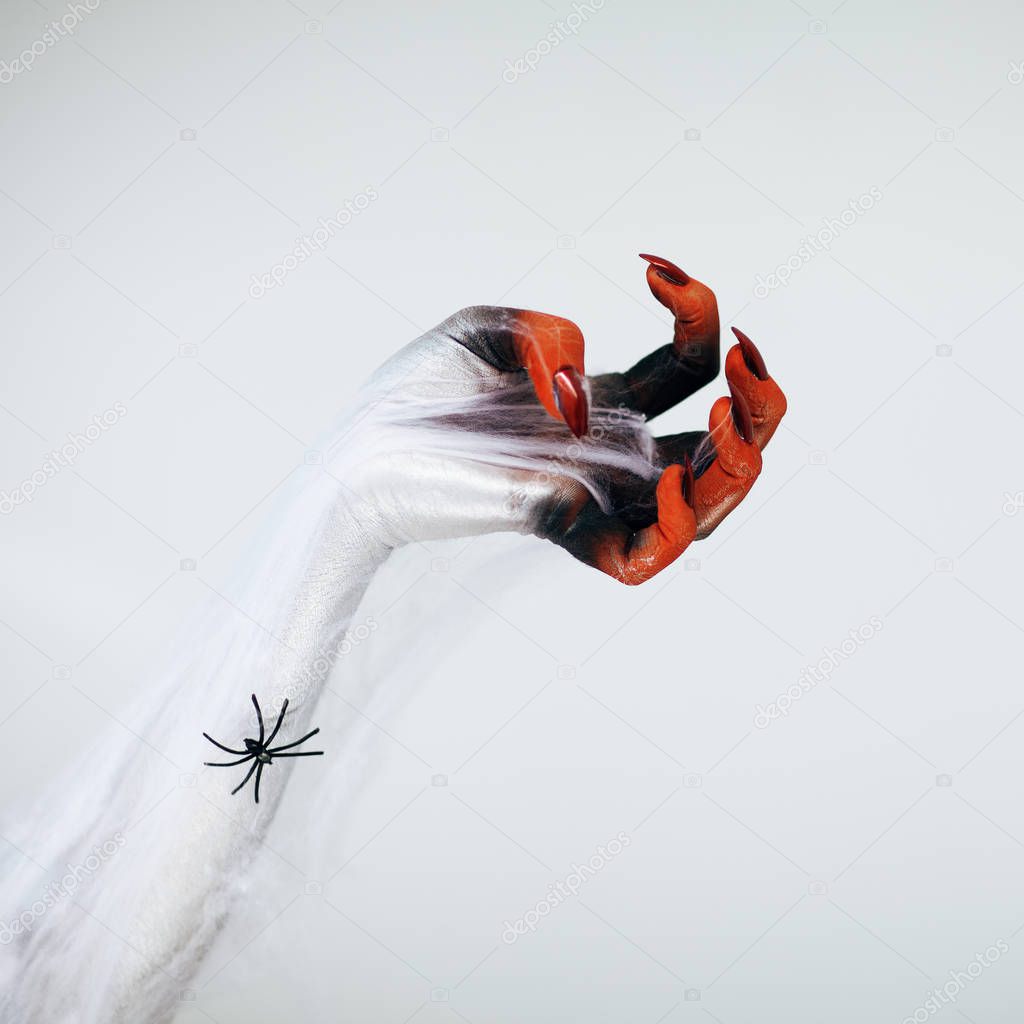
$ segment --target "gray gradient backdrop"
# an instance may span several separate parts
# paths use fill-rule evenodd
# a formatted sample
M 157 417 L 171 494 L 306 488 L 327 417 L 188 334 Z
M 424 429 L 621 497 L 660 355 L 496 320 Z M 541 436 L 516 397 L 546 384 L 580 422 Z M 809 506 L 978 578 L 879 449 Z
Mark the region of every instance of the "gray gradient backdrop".
M 3 799 L 39 788 L 58 763 L 73 763 L 152 677 L 182 617 L 228 577 L 273 495 L 370 370 L 405 342 L 464 304 L 501 302 L 568 315 L 585 329 L 591 370 L 621 368 L 669 337 L 668 316 L 648 295 L 637 250 L 664 254 L 716 288 L 724 319 L 753 335 L 791 402 L 752 496 L 692 557 L 638 590 L 623 589 L 540 542 L 503 537 L 407 550 L 374 585 L 365 609 L 379 627 L 340 667 L 319 716 L 325 728 L 360 715 L 366 679 L 401 685 L 400 708 L 379 722 L 361 793 L 345 814 L 318 821 L 297 771 L 248 904 L 183 998 L 179 1024 L 276 1020 L 498 1024 L 533 1022 L 899 1024 L 982 950 L 1001 940 L 1008 950 L 941 1011 L 942 1020 L 1010 1024 L 1024 1014 L 1024 852 L 1021 539 L 1024 523 L 1020 330 L 1024 277 L 1024 13 L 1016 2 L 608 1 L 542 56 L 537 43 L 573 9 L 565 1 L 372 3 L 367 0 L 108 0 L 0 88 L 5 159 L 0 167 L 0 489 L 9 492 L 40 467 L 47 451 L 119 401 L 127 412 L 27 505 L 0 519 Z M 502 942 L 503 929 L 620 830 L 631 844 L 517 943 Z M 327 246 L 258 299 L 249 288 L 319 222 L 371 188 L 377 195 Z M 883 626 L 766 729 L 754 715 L 873 615 Z M 55 0 L 2 0 L 0 60 L 14 61 L 65 8 Z M 797 256 L 802 240 L 875 188 L 880 197 L 810 260 Z M 665 430 L 702 427 L 721 382 L 664 418 Z M 789 283 L 755 290 L 793 256 Z M 532 51 L 542 59 L 520 76 L 507 69 Z

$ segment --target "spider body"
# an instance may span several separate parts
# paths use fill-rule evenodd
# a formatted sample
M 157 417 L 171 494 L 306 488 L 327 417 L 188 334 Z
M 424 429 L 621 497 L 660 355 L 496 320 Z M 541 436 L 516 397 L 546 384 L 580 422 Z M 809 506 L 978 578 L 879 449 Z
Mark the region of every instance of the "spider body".
M 265 751 L 261 747 L 258 741 L 251 738 L 246 738 L 244 742 L 247 751 L 254 754 L 257 760 L 263 763 L 268 764 L 272 763 L 272 757 Z
M 254 796 L 255 803 L 259 804 L 259 792 L 263 769 L 273 763 L 273 757 L 322 756 L 324 751 L 296 751 L 292 750 L 319 732 L 318 727 L 299 739 L 277 747 L 271 746 L 282 725 L 288 705 L 288 699 L 284 700 L 278 718 L 270 735 L 266 737 L 263 716 L 255 694 L 251 694 L 251 699 L 256 712 L 259 729 L 259 739 L 247 737 L 243 741 L 245 749 L 241 750 L 228 747 L 220 743 L 204 732 L 204 737 L 220 749 L 232 754 L 240 755 L 240 759 L 230 762 L 203 762 L 208 766 L 229 767 L 252 761 L 251 766 L 240 784 L 232 790 L 232 796 L 242 789 L 255 772 Z

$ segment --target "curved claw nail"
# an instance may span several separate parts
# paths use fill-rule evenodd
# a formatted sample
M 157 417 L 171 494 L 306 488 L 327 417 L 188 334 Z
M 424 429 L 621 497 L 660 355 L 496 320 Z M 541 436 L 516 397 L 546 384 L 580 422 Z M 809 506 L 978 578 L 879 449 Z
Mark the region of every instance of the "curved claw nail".
M 555 372 L 552 379 L 555 401 L 558 408 L 575 437 L 582 437 L 588 431 L 589 411 L 589 403 L 583 380 L 578 370 L 570 365 L 565 365 Z
M 738 341 L 746 364 L 749 370 L 761 381 L 767 380 L 769 376 L 764 360 L 756 346 L 748 336 L 736 327 L 731 328 Z
M 754 439 L 754 428 L 752 416 L 749 406 L 744 396 L 730 382 L 730 389 L 732 400 L 731 412 L 738 434 L 745 443 L 752 443 Z
M 686 454 L 684 457 L 682 482 L 682 493 L 684 501 L 692 508 L 694 504 L 695 479 L 692 461 L 690 455 Z
M 672 262 L 650 254 L 640 253 L 639 256 L 653 266 L 663 278 L 671 283 L 679 285 L 685 285 L 689 283 L 690 279 L 688 275 Z

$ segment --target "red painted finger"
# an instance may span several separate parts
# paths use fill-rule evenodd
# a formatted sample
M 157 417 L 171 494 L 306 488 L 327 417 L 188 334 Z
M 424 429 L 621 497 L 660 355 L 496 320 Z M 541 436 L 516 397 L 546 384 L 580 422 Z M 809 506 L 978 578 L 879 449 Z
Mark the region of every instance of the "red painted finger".
M 672 342 L 650 353 L 625 372 L 602 375 L 594 380 L 594 391 L 603 403 L 615 406 L 622 405 L 642 413 L 650 419 L 672 407 L 715 379 L 720 369 L 720 335 L 717 303 L 712 290 L 668 260 L 648 254 L 640 254 L 648 263 L 646 279 L 654 297 L 672 312 L 674 319 Z
M 710 442 L 714 445 L 715 458 L 696 481 L 694 491 L 694 505 L 697 522 L 697 536 L 703 538 L 713 531 L 731 510 L 736 507 L 749 491 L 761 470 L 761 450 L 754 441 L 754 425 L 751 411 L 741 390 L 734 390 L 732 397 L 721 397 L 713 404 L 709 419 Z
M 503 307 L 477 306 L 463 309 L 435 329 L 454 340 L 495 368 L 505 371 L 527 369 L 540 403 L 554 418 L 564 420 L 577 437 L 587 432 L 589 417 L 589 399 L 584 377 L 584 341 L 581 330 L 568 319 L 538 312 Z
M 752 415 L 754 439 L 758 447 L 763 449 L 772 437 L 787 409 L 786 397 L 769 374 L 763 358 L 754 343 L 741 331 L 734 327 L 733 331 L 739 342 L 729 350 L 725 363 L 725 373 L 731 387 L 743 395 Z
M 584 382 L 584 340 L 580 328 L 570 320 L 552 315 L 516 309 L 513 316 L 514 345 L 519 364 L 528 371 L 539 400 L 551 415 L 564 420 L 576 436 L 585 434 L 588 424 L 588 400 Z
M 589 500 L 562 535 L 552 538 L 577 558 L 627 585 L 636 585 L 646 581 L 676 560 L 686 549 L 697 533 L 697 521 L 693 510 L 684 495 L 693 494 L 695 486 L 691 466 L 671 465 L 663 471 L 656 487 L 657 521 L 643 529 L 634 530 L 621 519 L 602 512 L 593 500 Z
M 719 342 L 720 325 L 716 298 L 712 290 L 668 261 L 648 254 L 640 254 L 648 262 L 647 283 L 654 297 L 671 311 L 674 317 L 674 344 L 678 354 L 685 355 L 687 345 L 691 346 L 695 355 L 698 348 L 713 344 L 716 350 Z

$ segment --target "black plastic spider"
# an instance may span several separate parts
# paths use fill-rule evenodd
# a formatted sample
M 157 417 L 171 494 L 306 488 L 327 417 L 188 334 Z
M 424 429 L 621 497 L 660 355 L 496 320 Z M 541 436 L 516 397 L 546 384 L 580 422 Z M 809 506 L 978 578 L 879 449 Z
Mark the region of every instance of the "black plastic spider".
M 263 768 L 272 763 L 272 757 L 294 757 L 323 755 L 324 751 L 295 752 L 284 753 L 292 748 L 299 745 L 318 733 L 320 728 L 315 729 L 301 738 L 290 743 L 274 748 L 270 746 L 282 725 L 288 705 L 288 699 L 284 700 L 276 723 L 269 737 L 265 737 L 265 730 L 263 716 L 255 694 L 251 694 L 251 699 L 256 711 L 259 727 L 259 739 L 245 738 L 244 743 L 246 750 L 235 750 L 220 743 L 204 732 L 203 736 L 217 747 L 229 753 L 244 755 L 239 760 L 230 762 L 205 762 L 207 766 L 230 767 L 252 760 L 253 763 L 242 782 L 232 791 L 232 796 L 243 788 L 255 770 L 255 803 L 259 804 L 259 790 Z

